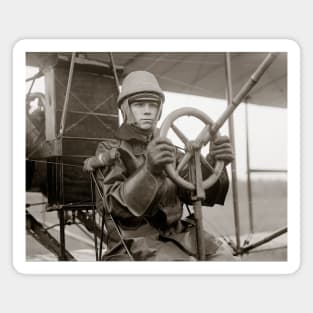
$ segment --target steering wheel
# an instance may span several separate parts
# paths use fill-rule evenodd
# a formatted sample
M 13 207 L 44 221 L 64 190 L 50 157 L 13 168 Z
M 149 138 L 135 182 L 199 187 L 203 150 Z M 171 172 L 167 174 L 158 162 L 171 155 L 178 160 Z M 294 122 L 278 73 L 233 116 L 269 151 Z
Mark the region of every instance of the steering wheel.
M 201 149 L 201 147 L 206 146 L 208 142 L 212 139 L 210 135 L 210 129 L 214 124 L 213 120 L 201 111 L 190 107 L 186 107 L 174 111 L 168 115 L 166 119 L 163 122 L 160 129 L 160 136 L 166 137 L 170 128 L 171 128 L 178 137 L 184 144 L 187 151 L 175 169 L 173 164 L 166 164 L 166 171 L 171 179 L 180 186 L 188 190 L 194 191 L 197 187 L 191 182 L 184 179 L 179 173 L 191 160 L 194 155 L 195 149 Z M 196 140 L 190 141 L 174 124 L 175 121 L 182 116 L 192 116 L 197 118 L 203 122 L 206 125 L 199 135 L 197 136 Z M 202 182 L 204 190 L 214 185 L 219 178 L 224 168 L 224 162 L 217 160 L 214 169 L 205 158 L 200 153 L 200 162 L 211 170 L 212 174 Z

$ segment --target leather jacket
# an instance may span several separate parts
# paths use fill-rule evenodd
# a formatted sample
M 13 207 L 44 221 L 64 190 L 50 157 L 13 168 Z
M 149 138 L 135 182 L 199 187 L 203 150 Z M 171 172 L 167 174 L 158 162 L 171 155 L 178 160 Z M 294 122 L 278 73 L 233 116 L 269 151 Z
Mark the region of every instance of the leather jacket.
M 159 235 L 166 236 L 173 233 L 178 234 L 186 231 L 181 222 L 183 211 L 183 203 L 192 204 L 191 193 L 179 187 L 168 178 L 165 172 L 160 176 L 155 176 L 147 170 L 145 163 L 147 146 L 153 136 L 136 137 L 132 136 L 122 131 L 117 133 L 117 138 L 99 143 L 96 153 L 96 155 L 110 152 L 113 157 L 109 165 L 104 167 L 97 172 L 97 181 L 103 192 L 103 197 L 97 196 L 97 208 L 101 210 L 105 208 L 104 213 L 106 216 L 106 226 L 110 237 L 107 243 L 110 249 L 119 241 L 118 237 L 110 221 L 110 214 L 125 233 L 125 237 L 139 238 L 155 232 Z M 210 206 L 217 204 L 223 205 L 228 189 L 229 183 L 226 170 L 224 170 L 218 181 L 210 188 L 206 191 L 203 205 Z M 207 168 L 202 169 L 204 179 L 210 174 Z M 181 154 L 177 153 L 177 159 L 181 158 Z M 183 175 L 188 176 L 188 169 Z

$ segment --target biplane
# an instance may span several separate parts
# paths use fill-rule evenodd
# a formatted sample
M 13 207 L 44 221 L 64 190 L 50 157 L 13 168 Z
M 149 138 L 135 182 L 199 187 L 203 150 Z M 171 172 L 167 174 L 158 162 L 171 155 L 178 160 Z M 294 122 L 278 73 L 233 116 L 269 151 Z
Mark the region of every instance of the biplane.
M 90 260 L 100 260 L 105 246 L 106 229 L 95 207 L 95 193 L 99 188 L 93 174 L 83 172 L 83 163 L 85 159 L 94 155 L 98 143 L 112 138 L 120 122 L 116 100 L 119 93 L 120 83 L 127 74 L 135 70 L 149 70 L 156 76 L 163 90 L 176 93 L 224 100 L 227 105 L 222 115 L 215 121 L 209 119 L 198 110 L 185 108 L 175 111 L 167 117 L 161 126 L 161 133 L 166 135 L 176 119 L 186 115 L 195 117 L 204 123 L 204 128 L 197 138 L 203 146 L 208 143 L 212 134 L 217 132 L 227 122 L 229 126 L 229 133 L 234 145 L 235 128 L 232 118 L 232 114 L 238 106 L 252 104 L 287 108 L 287 53 L 185 53 L 162 53 L 75 52 L 69 53 L 27 52 L 26 57 L 26 65 L 37 69 L 32 77 L 27 77 L 26 104 L 26 190 L 29 196 L 26 206 L 26 232 L 48 251 L 58 260 L 77 261 L 84 260 L 84 256 L 74 251 L 82 243 L 87 243 L 90 254 Z M 262 169 L 250 168 L 249 159 L 249 141 L 247 140 L 247 196 L 249 207 L 247 234 L 242 234 L 240 227 L 240 210 L 238 198 L 238 179 L 236 175 L 236 160 L 231 165 L 232 199 L 234 233 L 230 235 L 217 232 L 235 256 L 240 256 L 242 260 L 258 260 L 258 256 L 262 255 L 261 260 L 273 260 L 286 261 L 287 255 L 286 224 L 274 230 L 260 233 L 255 232 L 253 213 L 253 187 L 252 177 L 254 173 L 264 173 L 279 172 L 286 174 L 287 169 Z M 211 182 L 202 181 L 195 164 L 196 178 L 194 182 L 182 181 L 174 167 L 168 167 L 168 174 L 175 182 L 195 191 L 198 196 L 192 209 L 197 214 L 198 244 L 199 259 L 201 259 L 201 235 L 202 223 L 201 190 L 210 187 Z M 44 92 L 33 91 L 34 84 L 40 79 L 44 81 Z M 187 147 L 188 139 L 180 130 L 174 129 L 174 132 Z M 31 201 L 31 192 L 41 192 L 43 201 Z M 184 162 L 201 157 L 198 153 L 187 152 Z M 39 207 L 44 219 L 33 213 Z M 80 235 L 71 230 L 75 227 L 80 229 Z M 45 221 L 49 215 L 53 216 L 49 224 Z M 216 176 L 220 170 L 217 165 Z

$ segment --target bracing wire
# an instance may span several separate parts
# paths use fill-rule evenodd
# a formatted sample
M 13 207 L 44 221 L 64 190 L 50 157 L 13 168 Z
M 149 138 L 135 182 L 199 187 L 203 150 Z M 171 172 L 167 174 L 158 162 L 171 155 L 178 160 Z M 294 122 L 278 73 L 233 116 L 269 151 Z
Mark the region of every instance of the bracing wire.
M 79 165 L 76 163 L 77 164 L 73 163 L 69 163 L 59 162 L 47 161 L 35 159 L 30 159 L 26 158 L 26 161 L 28 161 L 36 163 L 50 164 L 59 165 L 63 165 L 67 166 L 81 168 L 82 170 L 82 165 Z
M 28 91 L 26 96 L 27 98 L 30 94 L 34 85 L 36 79 L 33 79 Z
M 90 175 L 90 179 L 91 197 L 91 201 L 93 205 L 93 211 L 92 209 L 93 215 L 93 219 L 94 235 L 95 253 L 96 257 L 96 261 L 99 261 L 98 248 L 97 234 L 96 229 L 96 209 L 94 204 L 95 199 L 94 195 L 93 180 L 91 178 L 91 173 Z
M 133 261 L 134 260 L 133 257 L 130 252 L 127 246 L 119 229 L 117 224 L 115 222 L 111 214 L 109 214 L 110 216 L 110 218 L 120 238 L 121 242 L 125 249 L 130 259 L 131 260 Z M 102 200 L 103 202 L 104 200 L 104 198 L 98 185 L 94 175 L 92 172 L 91 175 L 97 190 Z M 104 216 L 103 214 L 103 218 L 104 220 Z M 101 246 L 100 247 L 101 249 Z

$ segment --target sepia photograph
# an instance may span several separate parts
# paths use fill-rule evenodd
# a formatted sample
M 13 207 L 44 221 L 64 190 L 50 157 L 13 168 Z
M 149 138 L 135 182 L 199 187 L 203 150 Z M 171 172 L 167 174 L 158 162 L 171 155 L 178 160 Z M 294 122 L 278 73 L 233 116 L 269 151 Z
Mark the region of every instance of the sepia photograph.
M 235 40 L 231 41 L 197 40 L 174 41 L 120 40 L 118 44 L 103 40 L 83 41 L 65 44 L 66 40 L 23 40 L 15 49 L 14 60 L 14 109 L 20 113 L 14 119 L 15 147 L 19 165 L 17 169 L 25 178 L 14 191 L 14 257 L 15 267 L 26 273 L 46 272 L 71 273 L 71 263 L 74 273 L 104 272 L 127 273 L 174 273 L 178 272 L 205 273 L 287 273 L 295 270 L 299 261 L 299 210 L 298 168 L 291 168 L 289 164 L 298 158 L 297 151 L 298 140 L 291 133 L 297 133 L 297 123 L 288 123 L 290 114 L 297 116 L 300 107 L 298 75 L 290 75 L 299 70 L 298 50 L 290 41 Z

